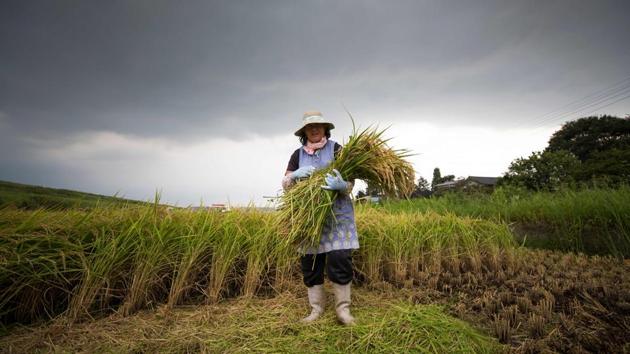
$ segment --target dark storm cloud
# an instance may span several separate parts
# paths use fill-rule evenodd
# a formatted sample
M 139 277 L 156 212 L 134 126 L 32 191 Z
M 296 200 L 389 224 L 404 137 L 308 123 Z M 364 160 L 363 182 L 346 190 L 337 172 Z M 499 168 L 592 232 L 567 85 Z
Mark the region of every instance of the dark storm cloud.
M 104 130 L 148 136 L 199 138 L 210 135 L 240 138 L 245 134 L 278 134 L 294 126 L 303 109 L 334 107 L 340 113 L 342 100 L 352 111 L 385 113 L 398 109 L 440 120 L 425 109 L 429 108 L 449 115 L 454 123 L 468 122 L 471 113 L 487 116 L 487 125 L 505 124 L 506 114 L 515 110 L 537 112 L 532 106 L 556 107 L 561 103 L 552 101 L 603 86 L 628 75 L 627 64 L 630 60 L 628 1 L 453 2 L 383 1 L 184 1 L 29 2 L 11 1 L 0 4 L 0 110 L 10 125 L 23 134 L 61 135 L 88 130 Z M 547 90 L 554 91 L 544 99 L 532 95 Z

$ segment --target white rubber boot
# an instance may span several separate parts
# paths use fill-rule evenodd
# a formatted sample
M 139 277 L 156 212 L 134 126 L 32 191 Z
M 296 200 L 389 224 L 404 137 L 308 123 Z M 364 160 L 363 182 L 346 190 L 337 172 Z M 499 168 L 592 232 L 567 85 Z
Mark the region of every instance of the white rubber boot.
M 336 311 L 337 317 L 340 322 L 345 325 L 354 325 L 355 321 L 354 317 L 350 314 L 351 294 L 351 283 L 344 285 L 333 283 L 334 290 L 336 303 Z
M 323 285 L 316 285 L 307 288 L 308 293 L 308 297 L 309 303 L 312 309 L 311 314 L 302 320 L 302 322 L 307 323 L 313 322 L 319 318 L 323 314 L 325 307 L 325 294 Z

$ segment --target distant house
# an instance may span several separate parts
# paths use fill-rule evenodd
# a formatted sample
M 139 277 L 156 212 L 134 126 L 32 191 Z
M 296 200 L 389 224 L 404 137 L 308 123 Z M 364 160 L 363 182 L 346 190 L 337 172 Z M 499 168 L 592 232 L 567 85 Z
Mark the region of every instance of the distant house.
M 222 212 L 230 211 L 230 207 L 225 204 L 218 204 L 214 203 L 216 204 L 211 204 L 211 207 L 210 205 L 209 210 L 214 210 Z
M 470 176 L 464 180 L 463 189 L 470 189 L 489 188 L 491 191 L 495 187 L 500 177 L 488 177 L 474 176 Z
M 434 187 L 434 192 L 438 194 L 453 190 L 462 191 L 492 191 L 496 185 L 500 177 L 491 177 L 471 176 L 467 177 L 469 178 L 455 180 L 437 184 Z
M 212 204 L 209 206 L 191 206 L 188 208 L 194 211 L 198 211 L 202 210 L 213 211 L 226 212 L 231 210 L 230 206 L 229 205 L 221 204 Z
M 433 187 L 433 192 L 437 194 L 438 194 L 451 190 L 455 190 L 460 182 L 464 180 L 455 180 L 453 181 L 449 181 L 437 184 Z

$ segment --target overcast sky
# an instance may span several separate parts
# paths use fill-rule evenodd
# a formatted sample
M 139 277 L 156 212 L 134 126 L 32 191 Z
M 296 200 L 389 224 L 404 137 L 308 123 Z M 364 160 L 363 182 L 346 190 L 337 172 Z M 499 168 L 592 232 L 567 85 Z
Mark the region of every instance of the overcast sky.
M 551 134 L 564 122 L 586 115 L 609 114 L 625 117 L 630 113 L 630 1 L 611 1 L 233 1 L 3 1 L 0 5 L 0 180 L 80 190 L 109 195 L 118 193 L 133 199 L 149 199 L 156 189 L 162 190 L 163 201 L 183 205 L 205 203 L 262 204 L 263 196 L 277 193 L 290 155 L 300 144 L 293 135 L 305 110 L 320 110 L 337 125 L 332 137 L 342 144 L 351 133 L 351 123 L 343 107 L 347 107 L 360 126 L 392 126 L 388 132 L 395 147 L 409 149 L 418 154 L 410 159 L 418 173 L 430 181 L 433 168 L 458 176 L 500 176 L 512 160 L 544 148 Z

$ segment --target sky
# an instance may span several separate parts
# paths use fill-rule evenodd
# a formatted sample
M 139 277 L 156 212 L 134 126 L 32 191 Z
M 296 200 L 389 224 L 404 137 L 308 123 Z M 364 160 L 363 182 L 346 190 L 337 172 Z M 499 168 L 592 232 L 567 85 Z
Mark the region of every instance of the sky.
M 70 189 L 142 200 L 151 199 L 160 190 L 163 202 L 182 206 L 216 203 L 263 205 L 267 196 L 277 195 L 290 155 L 300 145 L 293 132 L 300 128 L 303 111 L 318 110 L 336 125 L 331 138 L 343 144 L 353 132 L 348 110 L 359 127 L 387 127 L 392 147 L 410 149 L 415 155 L 409 159 L 418 174 L 430 181 L 435 167 L 457 177 L 503 175 L 512 160 L 544 149 L 552 133 L 567 121 L 590 115 L 608 114 L 623 117 L 630 115 L 630 3 L 626 1 L 358 1 L 144 1 L 5 1 L 0 4 L 0 180 Z

